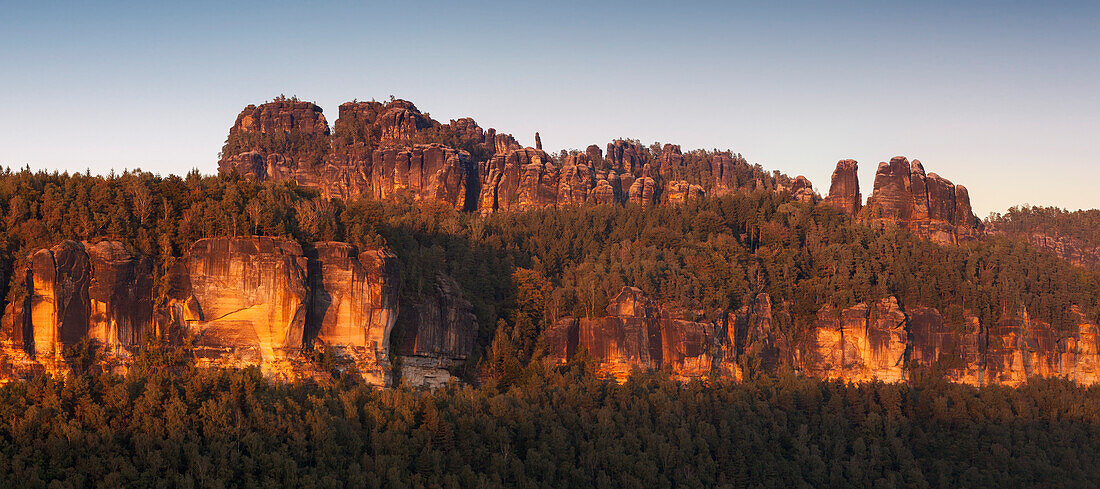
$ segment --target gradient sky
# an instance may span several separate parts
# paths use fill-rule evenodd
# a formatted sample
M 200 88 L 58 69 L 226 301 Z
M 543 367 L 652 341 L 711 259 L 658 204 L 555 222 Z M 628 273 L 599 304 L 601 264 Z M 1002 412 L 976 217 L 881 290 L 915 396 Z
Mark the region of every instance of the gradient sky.
M 303 2 L 148 2 L 0 3 L 0 166 L 100 172 L 137 168 L 160 173 L 215 172 L 218 152 L 240 108 L 285 94 L 317 102 L 334 123 L 340 102 L 405 97 L 440 121 L 470 115 L 481 125 L 512 133 L 527 146 L 539 130 L 546 150 L 580 148 L 622 137 L 741 152 L 751 163 L 809 178 L 824 195 L 837 159 L 858 159 L 864 198 L 870 191 L 876 164 L 898 154 L 920 159 L 927 170 L 967 186 L 979 217 L 1021 203 L 1069 208 L 1100 208 L 1100 8 L 1093 2 L 973 2 L 961 7 L 952 2 L 771 2 L 764 6 L 677 2 L 380 2 L 375 4 Z

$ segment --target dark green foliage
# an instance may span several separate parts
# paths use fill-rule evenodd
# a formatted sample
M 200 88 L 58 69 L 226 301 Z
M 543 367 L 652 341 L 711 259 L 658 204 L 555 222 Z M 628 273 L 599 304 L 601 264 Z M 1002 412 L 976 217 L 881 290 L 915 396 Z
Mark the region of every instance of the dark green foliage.
M 1024 233 L 1038 233 L 1056 236 L 1062 236 L 1079 239 L 1085 246 L 1100 247 L 1100 209 L 1081 210 L 1070 212 L 1056 207 L 1016 206 L 1008 209 L 1005 214 L 993 214 L 988 221 L 998 229 L 1011 234 Z
M 747 293 L 768 292 L 776 305 L 779 324 L 793 339 L 809 328 L 822 304 L 844 307 L 893 295 L 904 304 L 937 307 L 957 323 L 967 310 L 989 325 L 1006 312 L 1026 306 L 1031 316 L 1063 329 L 1075 327 L 1069 306 L 1076 304 L 1091 318 L 1097 317 L 1100 282 L 1097 272 L 1081 270 L 1015 240 L 990 236 L 970 245 L 949 248 L 918 239 L 901 229 L 869 227 L 852 221 L 826 206 L 791 202 L 786 194 L 764 190 L 690 202 L 683 206 L 578 206 L 482 216 L 459 212 L 448 206 L 400 198 L 386 202 L 329 200 L 290 184 L 261 183 L 232 176 L 202 176 L 193 171 L 184 178 L 132 172 L 106 177 L 9 170 L 0 175 L 0 213 L 6 224 L 0 231 L 0 270 L 11 289 L 7 300 L 20 300 L 24 293 L 21 279 L 10 274 L 30 250 L 52 246 L 64 239 L 116 238 L 154 260 L 158 290 L 163 271 L 198 238 L 257 234 L 289 237 L 306 245 L 319 240 L 347 241 L 366 249 L 385 244 L 403 263 L 402 296 L 405 304 L 431 291 L 440 272 L 454 278 L 473 304 L 481 326 L 480 345 L 488 347 L 501 319 L 521 360 L 533 355 L 540 330 L 560 316 L 602 316 L 608 300 L 624 285 L 636 286 L 661 302 L 699 308 L 714 316 L 741 305 Z M 532 286 L 544 302 L 540 308 L 530 296 Z
M 553 373 L 528 368 L 505 389 L 496 384 L 477 387 L 453 385 L 433 392 L 374 388 L 343 382 L 328 384 L 274 384 L 262 379 L 258 370 L 202 371 L 167 360 L 146 362 L 125 377 L 89 373 L 63 380 L 47 377 L 0 387 L 0 486 L 25 488 L 218 487 L 480 487 L 917 487 L 1090 487 L 1100 476 L 1100 390 L 1054 380 L 1038 381 L 1016 389 L 932 383 L 912 386 L 876 383 L 859 386 L 783 375 L 736 384 L 677 383 L 659 374 L 635 374 L 622 386 L 585 375 L 579 363 Z

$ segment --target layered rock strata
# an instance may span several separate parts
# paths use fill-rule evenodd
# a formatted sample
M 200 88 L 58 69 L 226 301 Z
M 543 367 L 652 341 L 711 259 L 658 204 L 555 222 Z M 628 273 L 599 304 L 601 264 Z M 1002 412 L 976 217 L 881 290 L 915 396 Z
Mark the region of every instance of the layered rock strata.
M 522 148 L 512 136 L 481 128 L 472 118 L 462 118 L 441 124 L 419 110 L 411 102 L 395 99 L 388 102 L 351 102 L 343 104 L 331 133 L 320 108 L 309 102 L 283 99 L 257 106 L 246 106 L 231 129 L 219 162 L 219 171 L 266 181 L 290 182 L 319 191 L 323 196 L 347 200 L 358 198 L 387 199 L 399 194 L 409 194 L 415 200 L 445 203 L 466 211 L 486 213 L 581 204 L 632 204 L 647 207 L 663 203 L 678 204 L 711 193 L 717 195 L 760 188 L 791 191 L 792 197 L 808 203 L 816 200 L 808 181 L 802 178 L 785 183 L 765 183 L 780 177 L 766 174 L 758 167 L 749 166 L 737 155 L 696 151 L 684 154 L 678 145 L 665 144 L 656 155 L 636 141 L 618 139 L 607 144 L 605 153 L 594 144 L 582 152 L 557 160 L 541 149 L 541 137 L 536 135 L 536 148 Z
M 369 250 L 360 253 L 356 247 L 346 243 L 334 242 L 319 242 L 308 254 L 311 300 L 306 320 L 306 338 L 315 338 L 319 344 L 332 349 L 339 357 L 350 360 L 363 378 L 370 383 L 381 385 L 392 385 L 392 366 L 390 348 L 390 336 L 398 317 L 398 288 L 396 280 L 400 273 L 397 257 L 385 250 Z
M 240 367 L 260 364 L 266 373 L 291 378 L 290 362 L 300 352 L 303 345 L 307 312 L 310 301 L 307 274 L 307 260 L 300 246 L 295 241 L 264 237 L 246 238 L 212 238 L 199 240 L 193 244 L 188 254 L 177 262 L 168 280 L 173 286 L 169 296 L 169 313 L 176 326 L 187 336 L 192 338 L 197 357 L 203 365 Z
M 471 303 L 465 299 L 460 287 L 451 278 L 441 274 L 437 276 L 434 289 L 401 309 L 398 321 L 399 336 L 394 343 L 394 349 L 400 357 L 401 369 L 401 382 L 410 385 L 440 386 L 451 378 L 449 369 L 458 366 L 474 353 L 478 332 L 478 323 Z

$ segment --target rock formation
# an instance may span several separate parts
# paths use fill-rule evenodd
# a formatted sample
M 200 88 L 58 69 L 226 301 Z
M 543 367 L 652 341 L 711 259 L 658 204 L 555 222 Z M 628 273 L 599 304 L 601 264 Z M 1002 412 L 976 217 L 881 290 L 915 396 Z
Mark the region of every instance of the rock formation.
M 314 338 L 343 358 L 350 359 L 364 379 L 376 385 L 388 385 L 392 383 L 390 351 L 390 336 L 398 316 L 398 288 L 396 282 L 399 272 L 396 256 L 384 250 L 371 250 L 360 253 L 355 246 L 338 242 L 319 242 L 308 254 L 311 300 L 306 320 L 306 338 Z
M 169 337 L 190 337 L 202 365 L 236 367 L 259 364 L 270 376 L 293 378 L 312 375 L 303 358 L 303 348 L 324 348 L 334 353 L 342 368 L 352 368 L 368 383 L 391 386 L 395 378 L 392 330 L 405 329 L 404 341 L 396 345 L 398 354 L 432 359 L 435 365 L 454 366 L 471 354 L 478 326 L 467 302 L 462 301 L 453 282 L 442 282 L 440 295 L 398 307 L 399 266 L 395 256 L 385 250 L 360 251 L 348 243 L 318 242 L 305 253 L 296 242 L 273 237 L 203 239 L 195 243 L 170 274 L 170 301 L 164 313 Z M 414 380 L 419 364 L 407 362 Z
M 658 154 L 634 140 L 614 140 L 606 145 L 606 155 L 597 145 L 558 161 L 542 150 L 541 134 L 536 133 L 535 148 L 522 148 L 512 136 L 481 128 L 471 117 L 440 124 L 406 100 L 351 102 L 340 105 L 339 116 L 331 133 L 319 106 L 294 99 L 283 99 L 245 108 L 231 129 L 219 161 L 219 171 L 264 181 L 287 181 L 319 191 L 325 197 L 348 200 L 357 198 L 388 199 L 399 194 L 408 194 L 415 200 L 447 203 L 465 211 L 496 212 L 581 204 L 634 204 L 647 207 L 663 203 L 679 204 L 704 194 L 720 195 L 764 187 L 774 190 L 788 189 L 799 201 L 812 202 L 816 199 L 809 182 L 802 177 L 786 184 L 788 177 L 768 174 L 729 153 L 682 152 L 679 145 L 663 144 Z
M 880 164 L 876 173 L 874 189 L 864 212 L 868 220 L 893 222 L 908 228 L 917 235 L 944 244 L 952 244 L 972 239 L 981 231 L 981 222 L 972 214 L 968 193 L 964 187 L 958 187 L 934 173 L 927 174 L 919 161 L 915 160 L 911 163 L 904 157 L 899 156 Z
M 840 160 L 832 175 L 829 193 L 823 202 L 836 208 L 849 216 L 857 216 L 862 208 L 862 196 L 860 192 L 858 178 L 858 166 L 856 160 Z
M 900 156 L 880 164 L 877 170 L 872 195 L 868 198 L 866 207 L 862 207 L 857 172 L 857 163 L 853 160 L 840 160 L 833 174 L 830 191 L 824 202 L 853 217 L 860 217 L 872 222 L 891 222 L 908 229 L 919 236 L 943 244 L 954 244 L 975 239 L 982 231 L 983 224 L 973 215 L 967 189 L 961 185 L 957 186 L 934 173 L 926 174 L 923 165 L 915 159 L 911 164 L 905 157 Z
M 284 239 L 264 237 L 245 238 L 209 238 L 195 242 L 187 255 L 178 261 L 169 280 L 175 285 L 170 296 L 173 318 L 185 335 L 193 337 L 196 354 L 203 363 L 220 366 L 261 365 L 266 373 L 289 378 L 294 376 L 288 364 L 304 344 L 305 322 L 310 299 L 308 286 L 306 257 L 298 243 Z
M 401 357 L 401 381 L 410 385 L 421 385 L 438 386 L 451 378 L 448 369 L 457 366 L 473 354 L 479 329 L 472 305 L 464 298 L 460 287 L 451 278 L 441 274 L 437 276 L 434 289 L 417 300 L 401 307 L 397 325 L 399 339 L 394 342 L 394 348 Z
M 495 155 L 483 165 L 480 171 L 483 184 L 481 191 L 479 207 L 482 213 L 510 210 L 523 210 L 557 205 L 560 183 L 560 172 L 555 166 L 550 155 L 541 150 L 533 148 L 523 148 Z
M 400 148 L 379 149 L 374 152 L 370 186 L 374 199 L 382 200 L 401 192 L 409 192 L 416 199 L 447 203 L 461 210 L 476 210 L 480 186 L 477 166 L 468 153 L 437 144 Z
M 464 118 L 441 124 L 418 110 L 411 102 L 397 99 L 384 104 L 377 101 L 343 103 L 331 134 L 319 107 L 307 102 L 282 100 L 245 108 L 230 131 L 219 165 L 219 172 L 235 172 L 258 180 L 289 181 L 318 190 L 327 197 L 350 199 L 366 196 L 381 199 L 406 190 L 418 199 L 444 201 L 462 209 L 476 204 L 479 182 L 475 178 L 479 158 L 507 152 L 520 147 L 510 135 L 483 130 L 472 119 Z M 464 200 L 466 195 L 473 195 L 468 203 Z
M 694 378 L 709 374 L 712 369 L 712 350 L 715 334 L 715 323 L 693 321 L 678 310 L 676 314 L 660 313 L 638 288 L 625 287 L 610 302 L 607 310 L 608 316 L 601 318 L 560 318 L 547 333 L 552 359 L 563 363 L 583 348 L 591 360 L 595 362 L 600 373 L 622 380 L 634 369 L 667 369 L 679 378 Z
M 966 311 L 954 313 L 950 320 L 934 308 L 915 306 L 905 309 L 892 297 L 839 309 L 826 305 L 819 310 L 817 320 L 807 332 L 793 337 L 784 305 L 777 309 L 765 292 L 745 298 L 744 306 L 729 313 L 723 322 L 700 322 L 677 307 L 659 307 L 646 299 L 637 288 L 625 287 L 610 303 L 606 318 L 561 318 L 545 334 L 551 360 L 561 363 L 583 350 L 588 361 L 601 373 L 622 380 L 635 368 L 668 369 L 675 377 L 683 379 L 712 375 L 740 381 L 744 376 L 790 368 L 815 377 L 860 382 L 879 380 L 889 382 L 909 381 L 915 375 L 933 375 L 972 385 L 1019 385 L 1032 377 L 1064 377 L 1086 385 L 1100 383 L 1100 329 L 1074 309 L 1078 325 L 1075 330 L 1059 332 L 1042 322 L 1031 320 L 1023 309 L 1004 316 L 993 325 L 985 325 Z
M 64 355 L 65 349 L 90 339 L 110 358 L 128 356 L 130 348 L 138 346 L 151 325 L 152 313 L 152 272 L 151 261 L 127 251 L 120 242 L 101 241 L 94 244 L 65 241 L 50 249 L 42 249 L 31 254 L 27 266 L 16 273 L 24 294 L 8 305 L 0 332 L 0 347 L 13 363 L 12 369 L 29 371 L 39 370 L 58 374 L 67 373 L 69 366 Z

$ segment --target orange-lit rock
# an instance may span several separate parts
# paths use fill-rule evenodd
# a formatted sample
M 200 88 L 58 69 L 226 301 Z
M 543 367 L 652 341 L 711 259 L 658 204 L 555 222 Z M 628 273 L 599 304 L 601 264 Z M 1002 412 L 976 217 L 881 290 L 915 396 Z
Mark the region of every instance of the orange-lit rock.
M 341 357 L 352 361 L 360 375 L 368 382 L 377 385 L 388 385 L 392 383 L 390 348 L 390 334 L 397 320 L 398 312 L 397 298 L 398 288 L 396 282 L 400 272 L 395 255 L 383 250 L 371 250 L 360 253 L 357 248 L 347 243 L 322 242 L 315 244 L 309 255 L 311 301 L 306 320 L 307 338 L 314 338 Z
M 289 361 L 301 352 L 309 298 L 306 258 L 298 244 L 290 240 L 265 237 L 245 237 L 241 238 L 212 238 L 196 241 L 174 272 L 181 275 L 170 279 L 179 286 L 170 299 L 178 320 L 185 320 L 182 333 L 192 337 L 200 365 L 227 366 L 261 365 L 266 374 L 289 378 L 295 376 L 289 369 Z
M 9 375 L 21 377 L 21 372 L 43 371 L 58 374 L 68 374 L 69 368 L 64 357 L 65 349 L 90 340 L 110 361 L 129 356 L 129 349 L 140 344 L 143 334 L 149 330 L 152 314 L 152 272 L 149 260 L 130 253 L 119 242 L 101 241 L 94 244 L 65 241 L 50 249 L 42 249 L 31 254 L 26 268 L 15 272 L 21 282 L 23 297 L 8 305 L 0 334 L 0 349 L 4 350 L 13 370 Z
M 476 209 L 480 186 L 476 162 L 472 161 L 468 153 L 437 144 L 375 150 L 372 158 L 373 164 L 370 178 L 371 194 L 375 199 L 382 200 L 401 192 L 408 192 L 416 199 L 447 203 L 461 210 L 472 210 Z
M 899 156 L 880 164 L 876 173 L 873 193 L 868 199 L 864 212 L 867 219 L 877 222 L 892 222 L 909 229 L 919 236 L 943 244 L 952 244 L 972 239 L 981 233 L 981 222 L 972 214 L 968 192 L 934 173 L 926 175 L 923 165 L 915 159 L 911 164 L 905 157 Z M 837 203 L 847 212 L 845 203 Z
M 849 216 L 857 216 L 862 208 L 862 195 L 859 188 L 858 175 L 858 165 L 856 161 L 848 159 L 839 161 L 832 175 L 829 193 L 823 202 L 836 208 Z
M 714 323 L 697 321 L 681 309 L 662 313 L 645 297 L 640 289 L 625 286 L 609 303 L 607 310 L 608 316 L 601 318 L 560 318 L 546 334 L 550 358 L 557 362 L 565 362 L 582 349 L 599 373 L 623 381 L 633 369 L 666 369 L 677 378 L 684 379 L 701 377 L 710 374 L 714 367 L 716 330 Z

